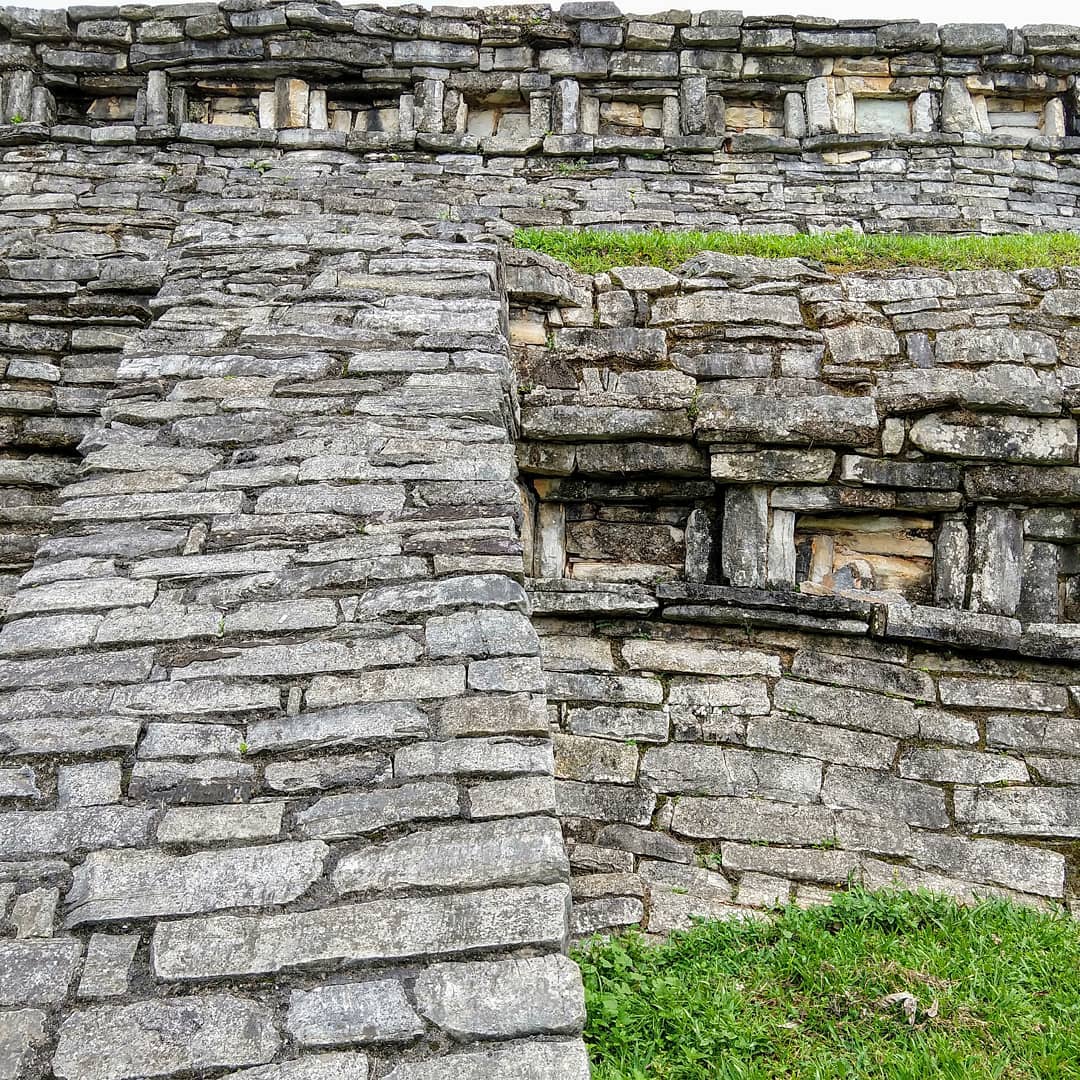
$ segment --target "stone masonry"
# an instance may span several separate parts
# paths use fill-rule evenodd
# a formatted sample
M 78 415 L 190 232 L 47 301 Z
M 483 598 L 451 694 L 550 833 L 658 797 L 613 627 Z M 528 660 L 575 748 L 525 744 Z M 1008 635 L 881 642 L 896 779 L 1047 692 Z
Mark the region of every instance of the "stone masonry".
M 662 935 L 701 917 L 756 918 L 777 902 L 819 903 L 850 883 L 934 888 L 967 901 L 989 894 L 1076 912 L 1080 903 L 1080 271 L 830 273 L 810 262 L 701 255 L 673 272 L 633 266 L 590 277 L 506 243 L 514 225 L 984 232 L 1079 228 L 1078 30 L 744 18 L 735 11 L 624 17 L 609 3 L 494 9 L 387 9 L 228 0 L 220 6 L 0 8 L 0 597 L 0 1080 L 585 1080 L 582 981 L 565 948 L 580 935 L 632 925 Z

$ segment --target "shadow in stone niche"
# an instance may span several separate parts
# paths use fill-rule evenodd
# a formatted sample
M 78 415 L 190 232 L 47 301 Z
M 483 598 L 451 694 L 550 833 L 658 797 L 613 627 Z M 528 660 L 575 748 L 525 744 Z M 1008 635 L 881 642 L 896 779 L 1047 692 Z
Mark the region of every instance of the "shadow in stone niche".
M 800 591 L 813 594 L 843 594 L 853 592 L 883 594 L 918 602 L 928 601 L 931 593 L 934 545 L 931 539 L 935 525 L 934 519 L 922 517 L 882 516 L 864 514 L 822 515 L 805 514 L 797 517 L 794 536 L 796 551 L 796 582 Z

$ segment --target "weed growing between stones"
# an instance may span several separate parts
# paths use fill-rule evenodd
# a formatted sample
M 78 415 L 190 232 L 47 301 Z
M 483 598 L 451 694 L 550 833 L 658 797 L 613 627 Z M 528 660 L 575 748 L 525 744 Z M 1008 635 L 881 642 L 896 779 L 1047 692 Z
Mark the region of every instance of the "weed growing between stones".
M 773 919 L 703 923 L 657 947 L 635 934 L 586 944 L 576 955 L 584 974 L 588 1012 L 587 1036 L 596 1080 L 816 1080 L 845 1077 L 863 1080 L 1007 1080 L 1080 1077 L 1080 924 L 1061 914 L 1043 913 L 1002 900 L 988 900 L 972 908 L 926 893 L 852 891 L 838 895 L 831 904 L 804 910 L 789 906 Z
M 558 229 L 518 229 L 514 238 L 515 246 L 548 254 L 585 273 L 600 273 L 617 266 L 646 265 L 672 269 L 702 251 L 769 258 L 799 257 L 818 260 L 837 272 L 907 266 L 918 266 L 945 270 L 1014 269 L 1080 265 L 1080 233 L 1039 233 L 989 236 L 869 235 L 848 231 L 816 235 L 801 234 L 785 236 L 687 231 L 626 232 Z

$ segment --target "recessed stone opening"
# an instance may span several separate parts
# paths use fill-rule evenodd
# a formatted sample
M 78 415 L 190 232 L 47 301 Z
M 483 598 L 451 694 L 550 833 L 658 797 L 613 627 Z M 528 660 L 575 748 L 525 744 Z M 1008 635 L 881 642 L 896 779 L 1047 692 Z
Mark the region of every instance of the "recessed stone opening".
M 893 594 L 913 601 L 926 602 L 932 594 L 933 540 L 935 521 L 929 517 L 884 516 L 861 514 L 800 514 L 794 522 L 795 579 L 800 591 L 814 594 L 861 593 Z

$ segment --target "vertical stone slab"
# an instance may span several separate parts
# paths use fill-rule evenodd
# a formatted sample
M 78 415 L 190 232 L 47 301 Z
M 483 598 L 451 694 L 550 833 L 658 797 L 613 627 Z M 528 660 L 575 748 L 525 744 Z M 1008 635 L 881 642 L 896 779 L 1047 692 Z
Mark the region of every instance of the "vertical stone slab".
M 1023 549 L 1023 525 L 1018 513 L 1003 507 L 981 506 L 976 510 L 973 567 L 971 585 L 970 606 L 973 611 L 1010 616 L 1015 613 L 1020 599 L 1021 585 L 1021 565 Z
M 1022 574 L 1019 604 L 1015 614 L 1025 622 L 1056 622 L 1060 616 L 1061 601 L 1059 592 L 1060 546 L 1049 542 L 1027 541 L 1023 543 Z
M 162 70 L 155 70 L 148 73 L 145 99 L 146 105 L 146 123 L 151 126 L 162 126 L 168 124 L 168 81 L 166 72 Z
M 970 561 L 968 528 L 963 518 L 947 518 L 940 526 L 934 549 L 934 603 L 939 606 L 954 608 L 962 608 L 966 597 Z
M 794 537 L 796 515 L 793 511 L 773 510 L 769 527 L 766 583 L 770 589 L 792 589 L 796 583 L 796 551 Z
M 812 136 L 833 133 L 836 129 L 831 106 L 830 79 L 818 76 L 807 81 L 805 93 L 807 124 L 807 134 Z
M 797 93 L 790 93 L 785 95 L 784 102 L 784 135 L 788 138 L 804 138 L 807 132 L 807 125 L 805 103 L 803 96 Z
M 706 124 L 706 111 L 707 79 L 703 76 L 684 76 L 680 82 L 679 98 L 682 132 L 686 135 L 704 135 Z
M 566 563 L 566 528 L 564 503 L 542 502 L 538 510 L 537 576 L 557 579 L 564 576 Z
M 534 137 L 542 137 L 552 130 L 552 99 L 550 94 L 534 93 L 529 96 L 529 127 L 530 135 Z
M 693 510 L 688 517 L 685 529 L 685 572 L 686 580 L 693 583 L 706 583 L 709 579 L 714 559 L 715 529 L 715 519 L 706 509 L 699 507 Z
M 421 81 L 417 89 L 415 103 L 416 131 L 428 133 L 439 133 L 443 132 L 445 93 L 445 84 L 442 80 L 429 78 Z
M 768 489 L 762 486 L 729 487 L 725 492 L 721 555 L 723 577 L 732 585 L 756 588 L 764 587 L 766 579 L 768 536 Z
M 565 78 L 555 82 L 552 100 L 553 114 L 553 133 L 558 134 L 576 134 L 579 128 L 580 85 L 576 79 Z

